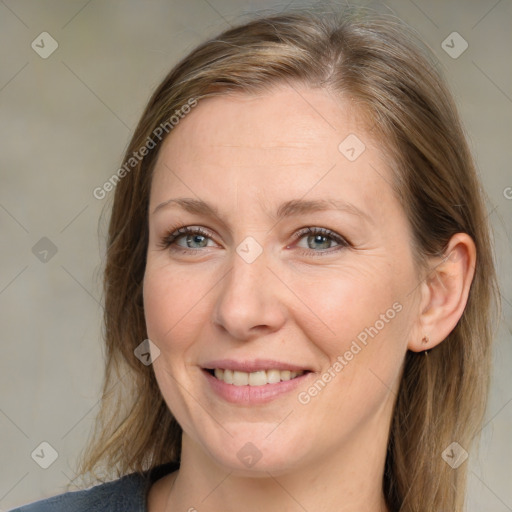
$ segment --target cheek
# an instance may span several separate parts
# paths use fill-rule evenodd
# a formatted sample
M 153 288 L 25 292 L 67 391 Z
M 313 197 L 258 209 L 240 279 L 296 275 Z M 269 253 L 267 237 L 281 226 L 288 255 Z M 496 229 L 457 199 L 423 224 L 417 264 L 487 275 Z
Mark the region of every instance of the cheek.
M 183 393 L 183 386 L 190 388 L 191 384 L 187 381 L 188 377 L 186 360 L 188 351 L 197 335 L 194 330 L 197 323 L 197 312 L 193 305 L 197 303 L 197 298 L 182 290 L 194 289 L 193 283 L 189 279 L 184 280 L 176 270 L 171 274 L 168 270 L 148 263 L 144 279 L 143 294 L 145 316 L 148 338 L 156 344 L 160 351 L 160 356 L 153 362 L 153 370 L 161 392 L 168 407 L 184 429 L 191 430 L 190 419 L 191 415 L 186 394 Z
M 171 357 L 163 358 L 171 365 L 180 361 L 185 363 L 195 355 L 191 352 L 197 349 L 195 342 L 202 337 L 201 330 L 206 328 L 209 324 L 210 311 L 212 307 L 211 300 L 211 290 L 218 278 L 218 274 L 212 271 L 211 276 L 170 265 L 166 262 L 153 261 L 149 260 L 144 278 L 143 294 L 146 325 L 149 339 L 156 343 L 162 353 L 179 357 Z
M 307 306 L 316 314 L 296 315 L 300 328 L 315 346 L 318 354 L 322 354 L 324 360 L 323 373 L 319 377 L 329 381 L 325 395 L 321 383 L 315 387 L 301 390 L 304 394 L 300 396 L 302 403 L 311 401 L 317 404 L 312 406 L 321 408 L 328 402 L 329 408 L 342 414 L 352 411 L 354 418 L 365 418 L 380 408 L 390 395 L 390 390 L 396 387 L 401 366 L 405 354 L 411 318 L 406 296 L 404 280 L 396 279 L 396 274 L 383 272 L 385 265 L 371 273 L 366 265 L 364 273 L 354 268 L 340 271 L 336 279 L 324 280 L 316 280 L 301 288 L 299 295 L 307 299 Z M 317 400 L 318 395 L 324 395 Z
M 401 320 L 398 310 L 402 309 L 400 292 L 394 279 L 382 279 L 382 269 L 371 273 L 366 266 L 364 270 L 346 267 L 338 271 L 335 279 L 332 272 L 306 279 L 300 275 L 292 285 L 292 289 L 297 290 L 297 296 L 301 298 L 306 307 L 302 314 L 295 315 L 296 320 L 301 323 L 301 327 L 311 340 L 322 345 L 325 352 L 333 358 L 349 349 L 351 341 L 359 339 L 362 343 L 377 331 L 379 338 L 393 331 L 392 327 L 397 327 Z
M 389 280 L 370 279 L 366 281 L 345 276 L 322 287 L 325 293 L 316 295 L 314 302 L 308 302 L 308 306 L 316 312 L 322 321 L 301 318 L 300 328 L 315 346 L 318 352 L 325 356 L 324 365 L 318 378 L 327 384 L 313 383 L 312 387 L 301 389 L 299 404 L 312 404 L 305 409 L 310 413 L 317 408 L 319 416 L 326 406 L 335 415 L 351 416 L 354 421 L 362 422 L 381 408 L 393 394 L 390 390 L 395 388 L 406 349 L 407 334 L 410 318 L 400 290 Z
M 144 308 L 148 337 L 158 345 L 161 350 L 168 350 L 172 347 L 168 341 L 176 339 L 178 343 L 181 338 L 174 335 L 181 325 L 187 322 L 190 316 L 194 315 L 193 309 L 194 299 L 190 291 L 195 289 L 192 283 L 181 278 L 179 272 L 171 272 L 164 267 L 160 268 L 148 262 L 144 280 L 143 292 Z
M 172 319 L 169 312 L 173 310 L 173 295 L 168 293 L 165 281 L 159 279 L 154 273 L 146 272 L 143 289 L 144 311 L 148 336 L 153 341 L 160 347 L 165 337 L 165 332 L 172 327 Z

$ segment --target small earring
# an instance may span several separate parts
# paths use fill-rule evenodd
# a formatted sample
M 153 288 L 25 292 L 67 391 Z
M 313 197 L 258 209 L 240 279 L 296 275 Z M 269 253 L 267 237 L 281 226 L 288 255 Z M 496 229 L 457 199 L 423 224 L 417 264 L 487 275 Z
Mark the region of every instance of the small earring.
M 429 337 L 426 335 L 424 335 L 423 339 L 422 337 L 422 342 L 423 344 L 427 344 L 429 341 Z M 424 353 L 426 356 L 428 352 L 428 350 L 425 350 Z

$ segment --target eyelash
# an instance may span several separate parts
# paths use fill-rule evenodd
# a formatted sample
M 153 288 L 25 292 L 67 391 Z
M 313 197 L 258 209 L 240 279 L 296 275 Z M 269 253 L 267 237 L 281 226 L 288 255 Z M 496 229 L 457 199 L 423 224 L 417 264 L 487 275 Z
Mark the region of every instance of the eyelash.
M 331 249 L 327 249 L 319 251 L 315 251 L 311 249 L 305 249 L 299 248 L 300 253 L 305 256 L 312 256 L 320 257 L 328 254 L 332 254 L 351 246 L 350 242 L 336 233 L 326 228 L 312 227 L 308 227 L 300 230 L 293 235 L 294 240 L 299 240 L 306 235 L 321 235 L 330 238 L 340 245 Z M 212 238 L 208 232 L 199 227 L 181 226 L 182 227 L 169 229 L 157 244 L 162 249 L 167 249 L 185 254 L 197 254 L 202 249 L 196 249 L 184 248 L 177 246 L 172 247 L 172 244 L 185 235 L 200 235 L 210 239 Z

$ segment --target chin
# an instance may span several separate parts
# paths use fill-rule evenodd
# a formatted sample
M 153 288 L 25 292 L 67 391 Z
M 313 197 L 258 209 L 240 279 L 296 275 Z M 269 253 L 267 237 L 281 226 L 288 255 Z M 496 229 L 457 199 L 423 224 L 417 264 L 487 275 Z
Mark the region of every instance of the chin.
M 275 432 L 268 434 L 276 429 L 276 424 L 270 425 L 266 424 L 264 429 L 256 429 L 250 425 L 244 430 L 242 425 L 238 425 L 239 435 L 230 436 L 224 431 L 220 435 L 222 442 L 218 438 L 214 440 L 200 441 L 204 448 L 216 464 L 226 470 L 240 476 L 263 477 L 268 477 L 269 473 L 276 476 L 296 469 L 302 463 L 306 464 L 308 446 L 299 438 L 302 436 L 294 436 L 284 432 L 279 435 Z

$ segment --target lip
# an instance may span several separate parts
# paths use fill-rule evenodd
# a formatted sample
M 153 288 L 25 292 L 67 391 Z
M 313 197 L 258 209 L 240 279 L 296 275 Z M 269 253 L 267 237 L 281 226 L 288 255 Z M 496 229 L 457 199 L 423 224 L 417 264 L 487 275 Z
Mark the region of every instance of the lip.
M 258 371 L 274 369 L 282 371 L 312 371 L 312 369 L 305 366 L 296 365 L 275 360 L 265 359 L 245 360 L 237 361 L 230 359 L 218 360 L 210 361 L 202 365 L 202 369 L 208 369 L 212 370 L 216 368 L 225 369 L 250 373 Z
M 249 405 L 264 404 L 290 393 L 300 387 L 305 386 L 306 380 L 316 373 L 310 371 L 293 379 L 276 383 L 259 386 L 236 386 L 232 384 L 228 384 L 212 375 L 203 367 L 201 372 L 204 376 L 208 387 L 213 391 L 215 395 L 232 404 L 245 405 Z M 253 361 L 249 366 L 253 372 L 259 369 L 279 369 L 274 366 L 261 366 L 255 365 Z M 224 369 L 233 369 L 236 371 L 249 371 L 241 368 L 246 368 L 248 367 L 238 364 L 231 367 L 225 364 Z M 288 364 L 284 370 L 299 371 L 302 369 Z M 224 368 L 220 364 L 214 368 Z

